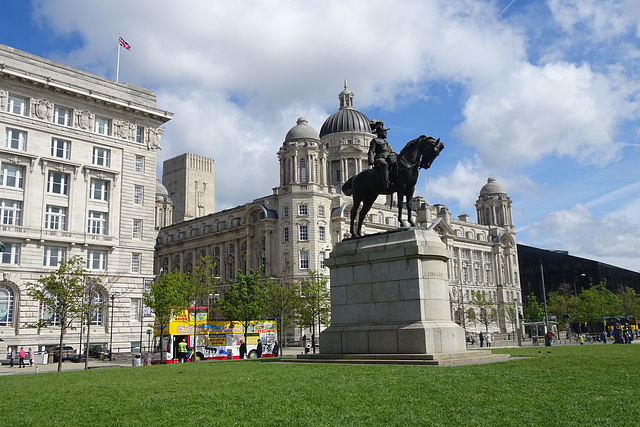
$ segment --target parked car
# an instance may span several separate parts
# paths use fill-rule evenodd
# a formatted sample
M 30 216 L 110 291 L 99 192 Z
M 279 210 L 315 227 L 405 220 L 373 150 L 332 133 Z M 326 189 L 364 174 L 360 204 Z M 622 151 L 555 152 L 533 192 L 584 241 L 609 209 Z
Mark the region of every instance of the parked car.
M 102 356 L 103 354 L 105 359 L 108 358 L 109 353 L 109 349 L 107 344 L 94 344 L 89 346 L 89 357 L 96 358 L 100 358 L 101 354 Z
M 78 357 L 76 350 L 70 346 L 64 346 L 62 352 L 62 360 L 70 360 L 75 361 Z M 54 362 L 57 362 L 60 356 L 60 346 L 56 345 L 49 350 L 49 354 L 52 355 Z

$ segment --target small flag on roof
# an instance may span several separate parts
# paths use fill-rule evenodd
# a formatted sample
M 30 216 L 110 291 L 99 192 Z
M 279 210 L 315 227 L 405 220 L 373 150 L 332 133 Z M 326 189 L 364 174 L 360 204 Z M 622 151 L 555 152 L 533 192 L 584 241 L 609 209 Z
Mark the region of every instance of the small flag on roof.
M 122 37 L 119 37 L 119 42 L 120 46 L 121 46 L 128 50 L 131 50 L 131 48 L 130 44 L 125 41 Z

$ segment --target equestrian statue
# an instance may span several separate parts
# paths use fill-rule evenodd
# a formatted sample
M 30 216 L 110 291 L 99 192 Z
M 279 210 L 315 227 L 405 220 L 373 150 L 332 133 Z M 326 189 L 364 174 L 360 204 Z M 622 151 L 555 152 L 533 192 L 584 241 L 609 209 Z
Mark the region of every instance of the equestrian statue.
M 352 237 L 362 236 L 362 227 L 363 221 L 378 196 L 382 194 L 390 194 L 397 193 L 398 203 L 398 218 L 403 228 L 407 226 L 402 217 L 402 199 L 406 199 L 408 222 L 410 226 L 415 226 L 412 216 L 412 200 L 420 168 L 428 169 L 439 154 L 444 148 L 444 144 L 440 140 L 422 135 L 406 144 L 399 154 L 394 153 L 386 139 L 388 129 L 381 120 L 371 120 L 370 124 L 372 132 L 377 136 L 371 140 L 368 156 L 368 160 L 373 169 L 365 170 L 350 178 L 342 187 L 343 194 L 354 197 L 350 220 L 350 232 Z M 361 202 L 362 206 L 359 214 L 357 230 L 354 230 L 354 224 Z

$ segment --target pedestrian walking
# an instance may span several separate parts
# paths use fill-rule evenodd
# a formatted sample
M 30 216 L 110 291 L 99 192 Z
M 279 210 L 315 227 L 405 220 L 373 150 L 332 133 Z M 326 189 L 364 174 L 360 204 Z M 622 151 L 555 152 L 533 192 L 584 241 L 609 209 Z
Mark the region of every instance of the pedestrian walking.
M 23 347 L 21 347 L 19 354 L 19 368 L 25 368 L 26 366 L 24 362 L 24 359 L 26 355 L 26 353 Z
M 258 341 L 256 351 L 257 358 L 261 358 L 262 357 L 263 349 L 263 345 L 260 339 L 258 339 Z
M 484 343 L 484 335 L 482 331 L 481 331 L 479 335 L 480 345 L 481 349 L 483 347 Z
M 491 347 L 491 335 L 488 331 L 485 335 L 486 346 L 489 347 Z
M 34 353 L 32 349 L 33 348 L 29 348 L 28 354 L 29 356 L 29 360 L 30 366 L 31 368 L 34 364 Z
M 16 357 L 16 354 L 15 347 L 10 347 L 9 352 L 10 367 L 13 367 L 14 365 L 14 361 Z

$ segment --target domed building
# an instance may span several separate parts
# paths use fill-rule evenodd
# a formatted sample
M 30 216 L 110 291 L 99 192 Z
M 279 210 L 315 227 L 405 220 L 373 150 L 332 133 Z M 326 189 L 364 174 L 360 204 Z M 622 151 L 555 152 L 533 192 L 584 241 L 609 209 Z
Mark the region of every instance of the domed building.
M 201 256 L 210 256 L 216 265 L 214 273 L 222 283 L 235 279 L 236 271 L 263 268 L 264 274 L 284 281 L 308 278 L 311 271 L 329 276 L 324 262 L 336 243 L 348 237 L 352 199 L 341 193 L 341 186 L 350 177 L 368 168 L 368 147 L 373 136 L 367 116 L 354 108 L 354 95 L 345 84 L 344 90 L 338 95 L 339 109 L 325 120 L 318 133 L 304 117 L 299 117 L 293 127 L 289 129 L 277 153 L 280 168 L 279 185 L 273 189 L 273 193 L 236 207 L 164 227 L 159 231 L 156 248 L 156 273 L 178 269 L 189 271 Z M 414 202 L 416 219 L 421 226 L 435 230 L 453 254 L 449 262 L 452 317 L 469 331 L 489 330 L 506 332 L 511 327 L 504 313 L 506 308 L 520 302 L 514 229 L 511 223 L 510 201 L 500 185 L 492 181 L 483 187 L 477 206 L 484 212 L 488 207 L 496 218 L 499 207 L 503 213 L 502 222 L 481 220 L 478 224 L 470 222 L 467 214 L 454 219 L 444 205 L 430 205 L 418 196 Z M 389 231 L 398 226 L 397 210 L 389 208 L 387 197 L 380 197 L 368 214 L 363 229 L 365 234 Z M 470 305 L 473 291 L 481 292 L 494 300 L 498 317 L 488 325 L 477 322 L 476 309 Z M 290 339 L 296 340 L 309 331 L 298 330 Z M 215 291 L 221 295 L 225 292 L 222 288 Z

